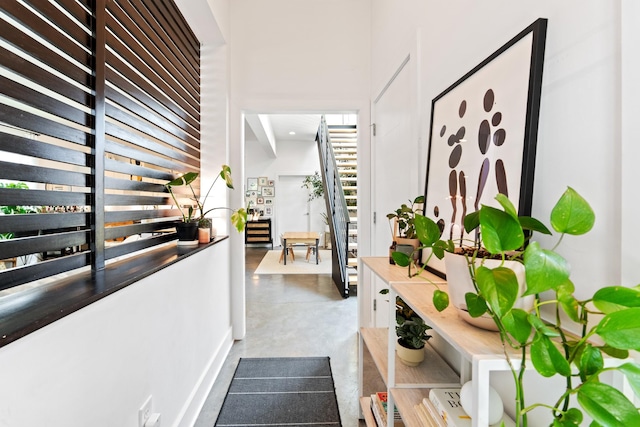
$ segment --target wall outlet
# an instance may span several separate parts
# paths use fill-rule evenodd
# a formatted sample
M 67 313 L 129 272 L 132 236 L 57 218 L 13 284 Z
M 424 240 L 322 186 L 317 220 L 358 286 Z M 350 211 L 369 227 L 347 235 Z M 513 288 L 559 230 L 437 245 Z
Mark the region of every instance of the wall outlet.
M 144 427 L 146 421 L 148 420 L 152 413 L 152 396 L 150 395 L 139 409 L 138 417 L 139 423 L 138 422 L 138 427 Z

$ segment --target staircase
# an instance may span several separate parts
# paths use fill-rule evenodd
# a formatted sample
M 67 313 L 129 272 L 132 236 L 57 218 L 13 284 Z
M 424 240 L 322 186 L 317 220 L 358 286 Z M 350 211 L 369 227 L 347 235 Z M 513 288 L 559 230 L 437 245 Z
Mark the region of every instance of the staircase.
M 337 167 L 350 219 L 350 224 L 348 232 L 348 262 L 347 269 L 349 290 L 349 294 L 357 294 L 357 179 L 357 127 L 354 125 L 329 125 L 328 130 L 331 143 L 334 153 Z

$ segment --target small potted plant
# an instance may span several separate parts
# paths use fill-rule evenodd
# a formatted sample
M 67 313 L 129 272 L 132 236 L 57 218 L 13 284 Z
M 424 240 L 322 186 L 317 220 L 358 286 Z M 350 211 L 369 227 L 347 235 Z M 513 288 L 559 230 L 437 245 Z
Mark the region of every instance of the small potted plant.
M 403 252 L 407 254 L 413 254 L 413 258 L 416 258 L 418 254 L 416 250 L 420 244 L 416 231 L 415 224 L 415 217 L 423 212 L 422 207 L 425 199 L 424 196 L 418 196 L 413 201 L 409 200 L 409 204 L 403 204 L 393 212 L 387 214 L 393 242 L 391 247 L 393 251 Z
M 182 222 L 176 225 L 176 230 L 178 234 L 178 239 L 184 241 L 192 241 L 196 240 L 198 231 L 198 224 L 205 219 L 207 214 L 216 209 L 226 209 L 231 211 L 231 221 L 238 232 L 243 232 L 247 219 L 247 211 L 243 208 L 235 209 L 224 207 L 215 207 L 205 211 L 204 204 L 198 198 L 191 184 L 196 180 L 199 175 L 197 172 L 187 172 L 181 176 L 165 184 L 165 186 L 182 214 Z M 216 177 L 205 195 L 204 199 L 205 201 L 216 182 L 221 178 L 225 181 L 227 188 L 234 189 L 229 165 L 223 165 L 220 172 Z M 190 200 L 194 202 L 185 208 L 180 205 L 172 189 L 178 186 L 187 186 L 191 192 Z M 186 234 L 182 234 L 183 228 Z
M 424 348 L 425 344 L 431 337 L 427 332 L 431 327 L 425 324 L 422 318 L 417 315 L 401 298 L 396 297 L 396 334 L 398 338 L 396 348 L 396 352 L 402 363 L 408 366 L 418 366 L 424 359 Z M 388 292 L 386 292 L 380 291 L 384 294 Z

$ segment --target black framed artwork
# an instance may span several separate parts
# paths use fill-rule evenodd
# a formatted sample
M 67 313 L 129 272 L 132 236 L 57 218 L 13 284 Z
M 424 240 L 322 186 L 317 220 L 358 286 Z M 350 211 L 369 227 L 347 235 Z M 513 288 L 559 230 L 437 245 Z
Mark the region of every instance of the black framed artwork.
M 464 216 L 479 209 L 482 204 L 498 206 L 494 199 L 498 193 L 505 194 L 518 209 L 519 215 L 530 215 L 532 196 L 547 20 L 540 18 L 517 35 L 432 100 L 424 208 L 425 215 L 436 221 L 443 233 L 441 238 L 453 240 L 456 246 L 472 245 L 477 236 L 466 235 L 463 225 Z M 444 275 L 444 263 L 432 257 L 427 266 L 435 273 Z

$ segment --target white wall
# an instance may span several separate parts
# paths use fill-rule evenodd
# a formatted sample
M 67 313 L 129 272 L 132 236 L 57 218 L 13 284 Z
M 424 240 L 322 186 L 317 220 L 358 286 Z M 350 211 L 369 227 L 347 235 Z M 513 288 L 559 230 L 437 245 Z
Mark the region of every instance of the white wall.
M 0 426 L 96 427 L 137 426 L 138 410 L 149 395 L 153 395 L 153 411 L 161 413 L 163 426 L 189 426 L 193 424 L 232 343 L 229 302 L 230 290 L 228 271 L 230 243 L 226 240 L 168 267 L 58 321 L 0 349 Z

